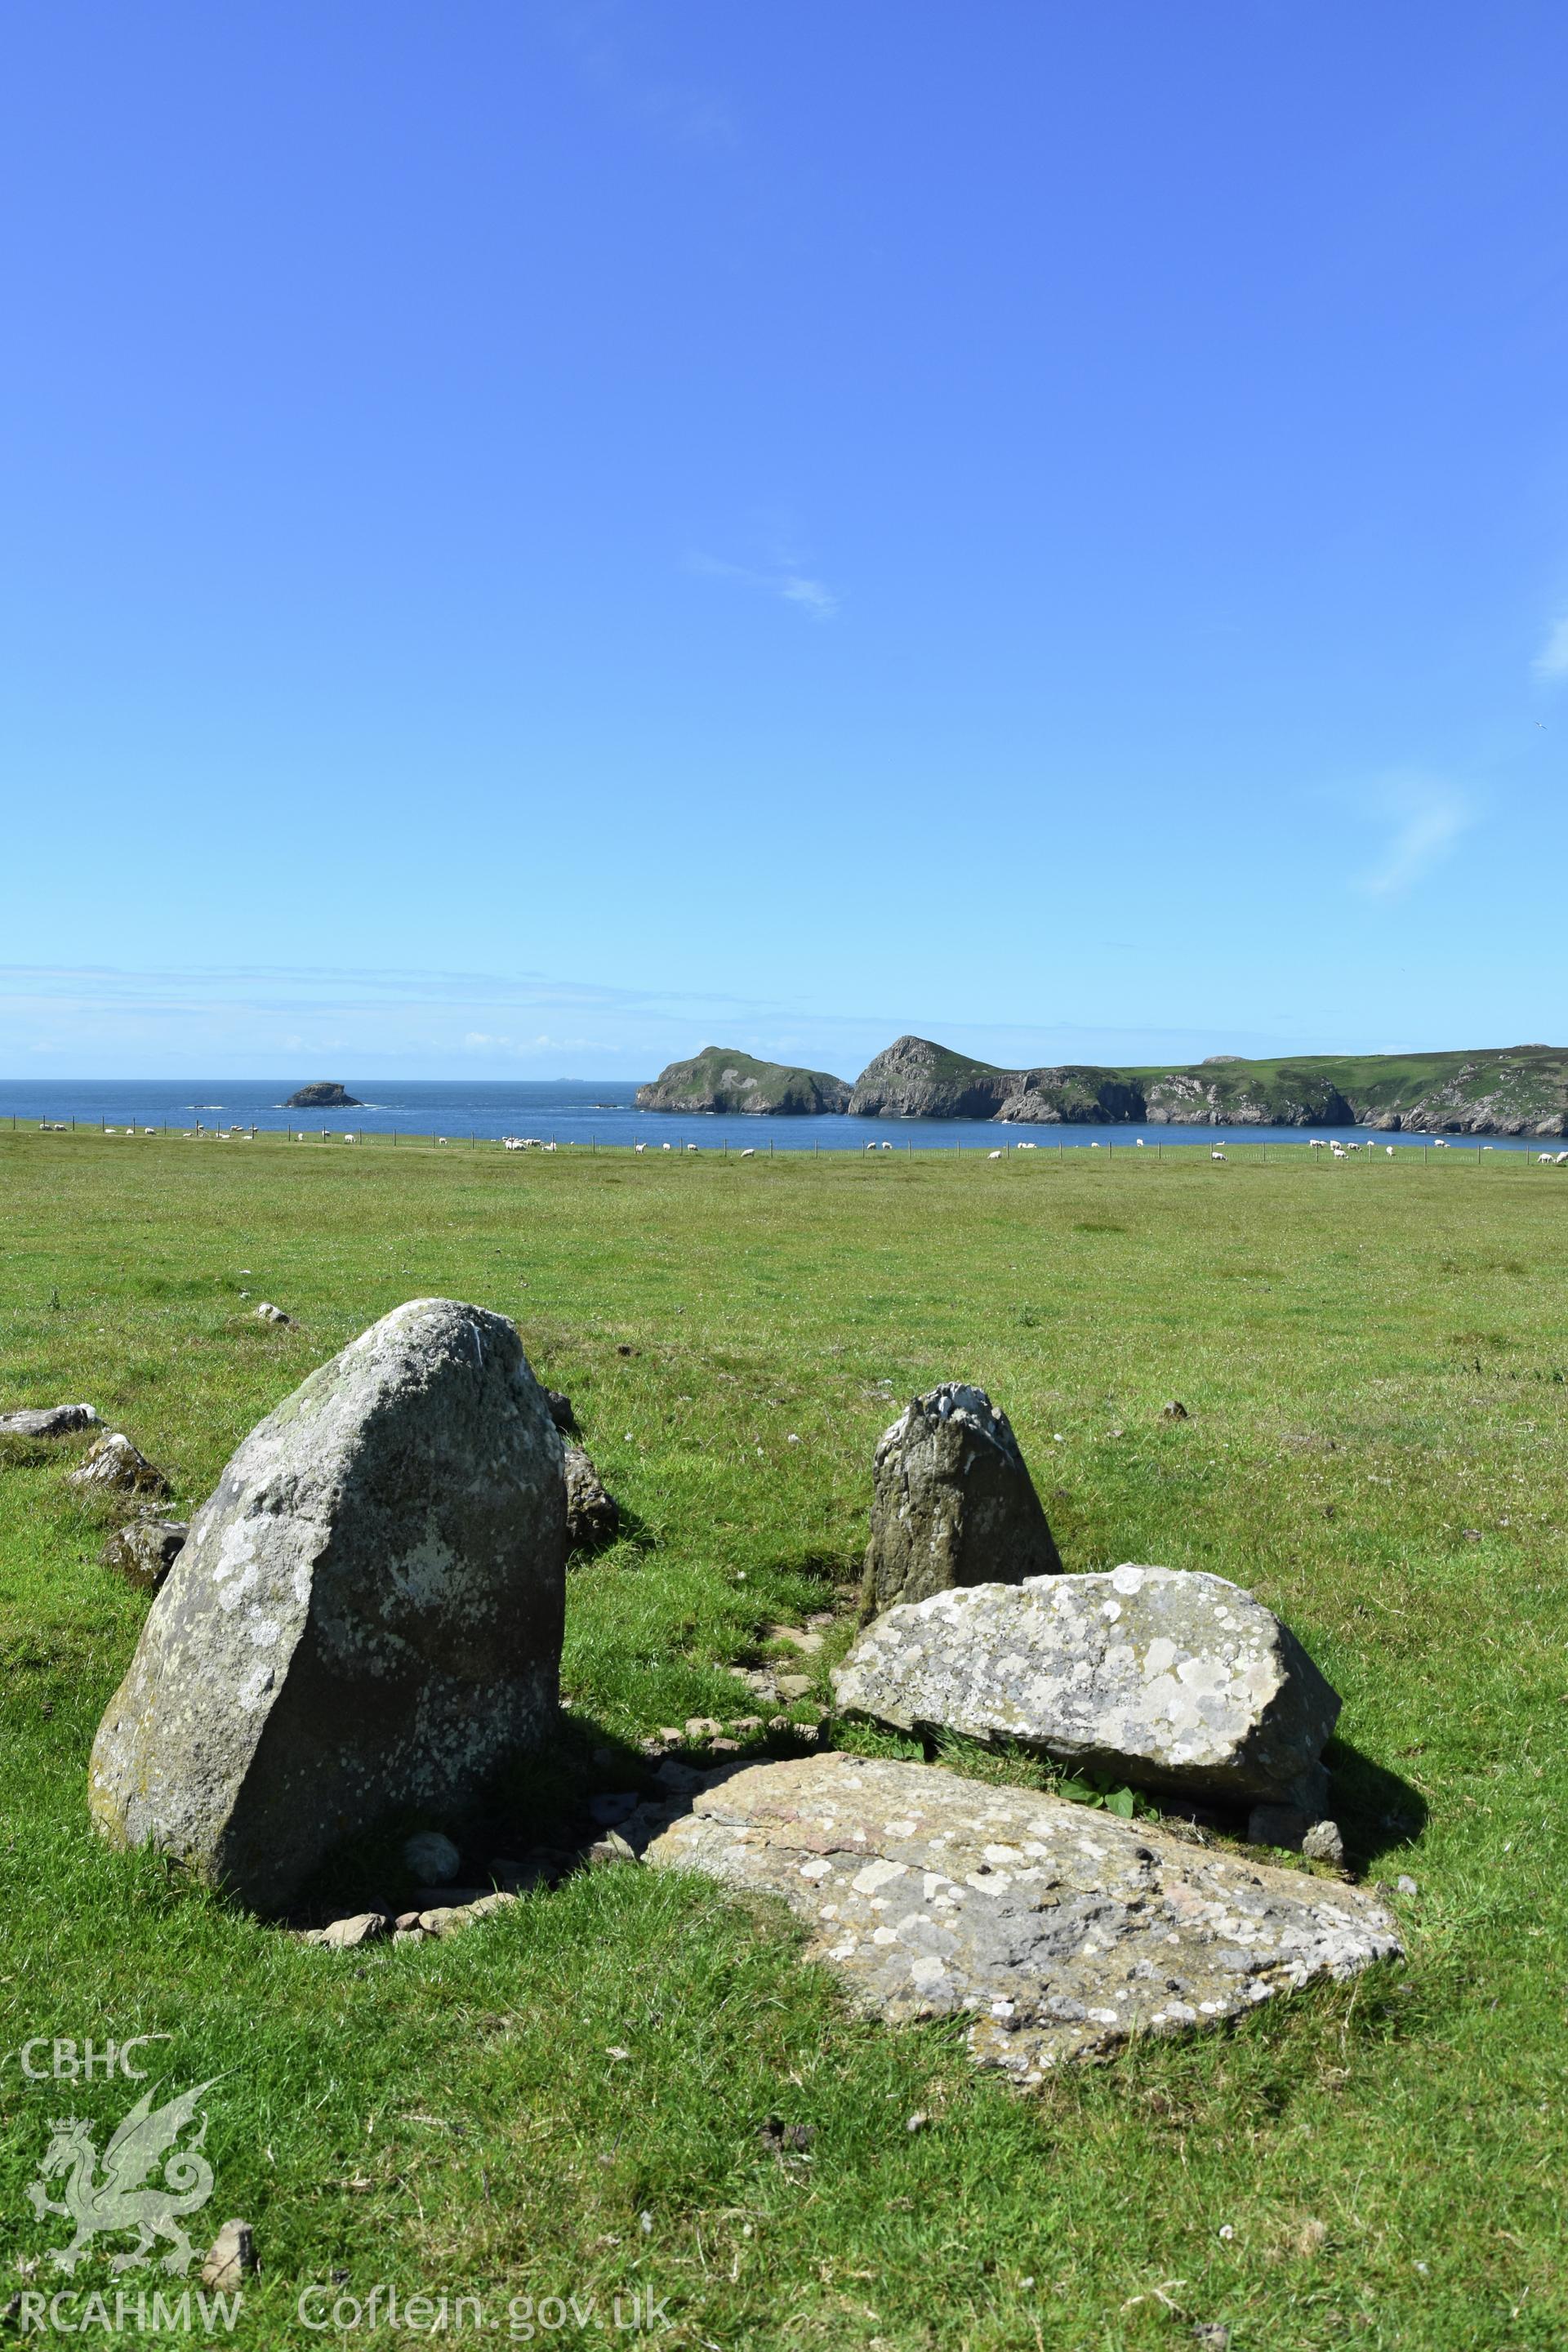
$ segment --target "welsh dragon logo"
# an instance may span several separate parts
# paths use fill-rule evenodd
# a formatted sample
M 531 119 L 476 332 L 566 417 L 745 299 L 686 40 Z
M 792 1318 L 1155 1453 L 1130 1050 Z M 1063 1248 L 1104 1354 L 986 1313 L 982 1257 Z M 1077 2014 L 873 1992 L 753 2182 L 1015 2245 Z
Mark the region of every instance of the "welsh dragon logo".
M 110 2269 L 117 2273 L 146 2263 L 156 2238 L 170 2241 L 161 2266 L 171 2274 L 184 2274 L 195 2255 L 181 2220 L 205 2204 L 214 2187 L 214 2173 L 201 2150 L 208 2124 L 204 2115 L 199 2130 L 183 2147 L 175 2145 L 216 2077 L 153 2109 L 153 2084 L 122 2120 L 104 2149 L 101 2175 L 91 2121 L 72 2118 L 50 2124 L 52 2137 L 27 2196 L 38 2218 L 57 2213 L 75 2224 L 71 2243 L 50 2251 L 51 2261 L 66 2273 L 73 2272 L 99 2235 L 135 2231 L 137 2245 L 110 2258 Z M 66 2174 L 63 2201 L 49 2198 L 45 2184 Z M 148 2176 L 162 2160 L 163 2184 L 148 2186 Z

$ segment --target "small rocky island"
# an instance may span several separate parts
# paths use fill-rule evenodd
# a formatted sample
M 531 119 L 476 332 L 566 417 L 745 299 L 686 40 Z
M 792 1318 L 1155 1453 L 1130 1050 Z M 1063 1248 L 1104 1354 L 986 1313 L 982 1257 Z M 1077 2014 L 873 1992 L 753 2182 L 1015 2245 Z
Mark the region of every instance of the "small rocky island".
M 309 1109 L 343 1108 L 363 1107 L 360 1099 L 348 1093 L 341 1082 L 317 1081 L 303 1086 L 287 1098 L 284 1108 Z
M 845 1081 L 826 1073 L 760 1060 L 735 1050 L 706 1047 L 693 1059 L 668 1065 L 655 1082 L 638 1087 L 636 1099 L 638 1109 L 702 1113 L 799 1115 L 844 1112 L 849 1108 L 851 1088 Z

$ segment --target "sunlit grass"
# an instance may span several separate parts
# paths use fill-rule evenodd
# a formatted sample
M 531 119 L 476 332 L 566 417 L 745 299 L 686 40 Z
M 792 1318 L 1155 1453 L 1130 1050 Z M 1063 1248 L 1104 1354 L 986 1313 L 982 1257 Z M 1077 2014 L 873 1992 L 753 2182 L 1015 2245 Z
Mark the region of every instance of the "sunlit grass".
M 577 1717 L 558 1776 L 581 1786 L 602 1743 L 620 1775 L 656 1726 L 748 1706 L 730 1670 L 853 1582 L 864 1540 L 873 1441 L 906 1396 L 944 1376 L 981 1381 L 1008 1409 L 1070 1568 L 1140 1559 L 1216 1570 L 1286 1614 L 1343 1694 L 1341 1809 L 1373 1874 L 1412 1874 L 1409 1966 L 1251 2018 L 1230 2037 L 1141 2049 L 1026 2100 L 968 2070 L 955 2030 L 879 2031 L 798 1964 L 788 1923 L 690 1884 L 628 1870 L 589 1874 L 449 1944 L 329 1957 L 101 1849 L 84 1818 L 85 1756 L 146 1607 L 96 1566 L 101 1530 L 46 1449 L 16 1449 L 0 1473 L 0 2031 L 10 2052 L 30 2035 L 169 2032 L 159 2065 L 178 2084 L 225 2075 L 210 2102 L 215 2216 L 251 2219 L 268 2266 L 237 2337 L 262 2346 L 317 2341 L 292 2315 L 300 2287 L 346 2270 L 353 2290 L 477 2291 L 503 2319 L 508 2298 L 655 2288 L 689 2345 L 1120 2347 L 1187 2341 L 1194 2321 L 1228 2324 L 1236 2347 L 1555 2347 L 1568 2328 L 1558 2277 L 1564 1980 L 1562 1899 L 1568 1175 L 1501 1156 L 1329 1168 L 1276 1150 L 1214 1168 L 1204 1153 L 760 1159 L 221 1145 L 0 1135 L 4 1403 L 87 1398 L 130 1433 L 194 1505 L 246 1429 L 320 1360 L 404 1297 L 445 1292 L 514 1315 L 541 1375 L 568 1390 L 630 1532 L 571 1579 L 565 1677 Z M 54 2114 L 119 2120 L 132 2086 L 28 2084 L 13 2057 L 0 2072 L 0 2245 L 14 2261 L 58 2242 L 25 2200 Z M 757 2137 L 770 2114 L 814 2126 L 810 2153 L 780 2159 Z M 252 1321 L 263 1297 L 299 1318 L 282 1332 Z

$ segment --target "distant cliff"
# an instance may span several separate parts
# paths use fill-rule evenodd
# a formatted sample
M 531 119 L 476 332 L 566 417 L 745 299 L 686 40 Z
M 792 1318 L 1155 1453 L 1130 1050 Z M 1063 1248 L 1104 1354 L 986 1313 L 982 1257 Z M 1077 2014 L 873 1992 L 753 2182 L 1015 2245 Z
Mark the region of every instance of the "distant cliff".
M 906 1035 L 873 1060 L 858 1079 L 848 1106 L 853 1114 L 883 1117 L 964 1118 L 1037 1124 L 1369 1126 L 1429 1132 L 1555 1136 L 1568 1132 L 1568 1050 L 1542 1045 L 1412 1055 L 1315 1056 L 1267 1062 L 1219 1055 L 1201 1064 L 1170 1068 L 1080 1066 L 1008 1071 L 967 1058 L 926 1040 Z
M 656 1081 L 637 1089 L 636 1107 L 644 1110 L 697 1113 L 798 1115 L 844 1111 L 850 1107 L 849 1085 L 830 1074 L 760 1060 L 735 1050 L 707 1047 L 691 1060 L 669 1064 Z
M 928 1040 L 907 1034 L 872 1059 L 851 1089 L 837 1079 L 710 1048 L 693 1062 L 675 1064 L 637 1097 L 640 1107 L 658 1109 L 771 1111 L 841 1110 L 866 1117 L 981 1119 L 1023 1124 L 1236 1125 L 1315 1127 L 1360 1125 L 1431 1133 L 1561 1136 L 1568 1133 L 1568 1049 L 1542 1045 L 1403 1055 L 1304 1056 L 1268 1061 L 1217 1055 L 1200 1064 L 1168 1067 L 1073 1066 L 1008 1070 L 972 1059 Z
M 997 1115 L 1020 1076 L 970 1059 L 924 1039 L 906 1034 L 871 1061 L 858 1079 L 847 1107 L 852 1114 L 864 1116 L 989 1118 Z
M 907 1034 L 874 1059 L 858 1079 L 847 1108 L 861 1116 L 993 1118 L 1028 1123 L 1105 1122 L 1142 1117 L 1143 1096 L 1120 1072 L 1084 1066 L 1012 1072 L 964 1057 L 927 1040 Z

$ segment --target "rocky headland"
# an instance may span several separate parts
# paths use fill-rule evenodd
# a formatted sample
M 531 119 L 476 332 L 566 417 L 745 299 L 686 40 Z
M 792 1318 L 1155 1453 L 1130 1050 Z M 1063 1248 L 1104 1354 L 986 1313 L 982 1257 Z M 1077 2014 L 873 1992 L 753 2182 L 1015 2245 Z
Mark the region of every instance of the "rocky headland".
M 872 1059 L 850 1090 L 839 1080 L 710 1048 L 692 1062 L 674 1064 L 637 1096 L 639 1108 L 726 1111 L 839 1111 L 864 1117 L 987 1120 L 1011 1124 L 1351 1126 L 1428 1133 L 1546 1137 L 1568 1134 L 1568 1049 L 1542 1045 L 1405 1055 L 1311 1056 L 1266 1062 L 1220 1054 L 1189 1066 L 1112 1067 L 1079 1065 L 1011 1070 L 988 1065 L 918 1036 L 906 1035 Z
M 851 1108 L 849 1085 L 831 1074 L 760 1060 L 733 1049 L 705 1047 L 694 1059 L 669 1064 L 656 1081 L 638 1088 L 635 1101 L 639 1109 L 696 1113 L 801 1115 L 843 1112 Z

